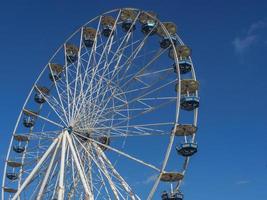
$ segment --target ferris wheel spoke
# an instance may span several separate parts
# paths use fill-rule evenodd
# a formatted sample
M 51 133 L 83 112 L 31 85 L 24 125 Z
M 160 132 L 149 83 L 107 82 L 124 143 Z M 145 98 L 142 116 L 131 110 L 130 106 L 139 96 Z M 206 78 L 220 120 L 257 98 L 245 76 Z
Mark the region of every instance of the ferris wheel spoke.
M 112 174 L 108 171 L 107 167 L 104 162 L 102 158 L 101 157 L 97 157 L 97 160 L 101 169 L 102 169 L 102 171 L 105 175 L 113 192 L 115 197 L 115 199 L 119 200 L 121 196 L 123 195 L 119 192 L 118 187 L 115 183 L 113 178 L 112 180 Z
M 173 68 L 169 67 L 165 67 L 167 68 L 163 67 L 165 68 L 161 69 L 151 72 L 145 73 L 141 73 L 137 75 L 135 74 L 137 73 L 133 73 L 121 78 L 121 79 L 118 80 L 118 82 L 122 82 L 126 80 L 129 80 L 127 79 L 133 77 L 140 80 L 140 78 L 146 77 L 157 76 L 159 74 L 167 72 L 167 73 L 172 72 L 173 72 Z
M 71 65 L 75 65 L 73 63 L 70 65 L 68 64 L 67 57 L 67 51 L 66 53 L 67 49 L 66 44 L 64 44 L 64 48 L 65 62 L 65 81 L 66 87 L 67 101 L 67 105 L 68 113 L 67 111 L 68 123 L 70 119 L 70 96 L 71 94 L 70 95 L 71 92 L 69 84 L 69 68 Z
M 131 75 L 126 75 L 126 74 L 132 65 L 132 67 L 134 67 L 138 68 L 139 66 L 134 63 L 133 61 L 139 57 L 141 58 L 139 59 L 144 59 L 145 57 L 145 55 L 141 55 L 137 56 L 140 52 L 141 51 L 137 51 L 133 56 L 133 57 L 130 61 L 129 59 L 126 55 L 125 57 L 127 58 L 126 62 L 122 64 L 120 68 L 121 70 L 116 73 L 112 78 L 111 76 L 111 80 L 115 80 L 115 78 L 121 71 L 122 69 L 126 68 L 124 66 L 126 65 L 127 66 L 126 70 L 123 75 L 124 76 L 120 76 L 123 78 L 121 78 L 116 81 L 119 85 L 123 80 L 128 80 L 125 78 L 127 78 Z M 158 52 L 154 50 L 150 52 L 154 53 L 156 52 Z M 150 66 L 148 65 L 147 65 L 146 68 Z M 136 73 L 132 74 L 135 75 L 136 75 Z M 158 50 L 161 51 L 163 50 Z M 165 51 L 164 49 L 163 51 Z
M 63 107 L 61 107 L 62 112 L 63 114 L 66 113 L 66 110 L 69 110 L 69 107 L 72 106 L 73 102 L 68 103 L 68 101 L 70 101 L 70 99 L 73 99 L 73 95 L 71 91 L 71 90 L 75 89 L 71 86 L 72 82 L 69 82 L 70 85 L 67 87 L 63 86 L 65 85 L 58 84 L 58 88 L 63 91 L 60 93 L 62 97 Z M 57 100 L 54 98 L 49 100 L 52 104 L 54 102 L 55 106 L 59 105 L 58 104 Z M 67 120 L 64 120 L 68 122 L 68 118 Z M 69 100 L 68 99 L 69 97 Z
M 117 76 L 121 71 L 121 70 L 125 69 L 125 65 L 127 65 L 127 61 L 128 61 L 128 67 L 131 66 L 138 68 L 139 66 L 137 65 L 133 62 L 132 61 L 137 58 L 140 57 L 140 59 L 146 56 L 143 55 L 134 57 L 130 62 L 129 59 L 129 57 L 127 56 L 122 54 L 122 58 L 123 57 L 127 59 L 128 59 L 124 64 L 123 64 L 119 66 L 118 67 L 119 70 L 118 70 L 116 74 L 112 74 L 114 75 L 110 78 L 112 82 L 113 81 L 113 79 L 114 81 Z M 131 75 L 124 75 L 124 76 L 116 81 L 116 83 L 120 83 L 123 79 L 125 79 Z M 134 42 L 132 42 L 132 44 L 125 46 L 128 47 L 135 45 L 137 42 L 141 42 L 138 40 Z M 152 52 L 154 52 L 153 50 Z M 113 51 L 112 53 L 114 53 Z M 135 72 L 134 74 L 136 74 Z
M 132 53 L 132 54 L 129 55 L 129 57 L 123 65 L 127 66 L 125 71 L 124 72 L 121 77 L 124 77 L 127 72 L 129 69 L 133 61 L 140 52 L 144 45 L 146 44 L 147 40 L 148 39 L 150 34 L 154 29 L 155 27 L 150 31 L 150 33 L 148 34 L 147 34 L 137 47 Z
M 100 168 L 97 166 L 96 165 L 97 171 L 96 173 L 93 169 L 93 172 L 95 176 L 95 182 L 96 184 L 93 184 L 92 182 L 93 187 L 96 190 L 95 199 L 96 200 L 100 197 L 101 199 L 107 199 L 108 198 L 110 200 L 112 199 L 109 193 L 107 185 L 102 174 L 104 174 L 104 172 L 101 172 Z M 95 162 L 97 160 L 96 156 L 92 153 L 91 156 L 94 157 Z M 100 185 L 101 186 L 97 187 L 97 184 Z M 105 195 L 102 191 L 103 191 L 104 189 Z M 105 193 L 107 196 L 107 198 L 106 198 Z M 98 180 L 96 180 L 97 177 Z M 97 182 L 98 181 L 98 184 Z
M 145 96 L 161 89 L 165 87 L 174 82 L 173 80 L 172 82 L 170 82 L 153 90 L 150 90 L 146 93 L 140 96 L 140 97 L 144 97 Z M 104 105 L 102 110 L 98 116 L 102 116 L 101 115 L 103 112 L 104 110 L 106 113 L 106 107 L 108 104 L 111 98 L 114 97 L 114 92 L 112 92 L 112 96 L 111 94 L 106 101 L 101 101 L 104 102 Z M 125 105 L 129 105 L 131 103 L 136 101 L 137 100 L 139 99 L 137 98 L 134 99 L 125 103 Z M 160 80 L 155 80 L 157 81 L 154 81 L 153 85 L 154 85 Z M 150 87 L 144 86 L 148 88 Z M 131 80 L 133 80 L 132 78 Z M 107 113 L 109 113 L 108 111 Z
M 123 108 L 119 109 L 114 109 L 112 112 L 116 112 L 116 113 L 120 112 L 124 112 L 129 111 L 129 112 L 142 111 L 146 111 L 151 108 L 153 107 L 148 105 L 146 106 L 148 107 L 141 107 L 133 108 L 121 109 Z M 97 121 L 99 122 L 103 122 L 111 120 L 106 117 L 101 116 L 102 120 Z M 170 98 L 173 100 L 177 99 L 176 98 L 176 97 L 171 98 L 173 97 Z M 155 98 L 155 100 L 161 99 L 159 98 Z M 110 113 L 106 113 L 108 114 L 112 113 L 111 112 L 110 110 Z M 140 101 L 141 101 L 140 103 L 142 102 L 142 98 Z M 122 117 L 124 117 L 123 114 Z M 163 97 L 162 99 L 164 99 Z M 144 100 L 146 100 L 145 98 Z
M 134 78 L 141 74 L 152 64 L 162 55 L 169 49 L 163 49 L 165 50 L 160 49 L 152 59 L 150 59 L 148 63 L 138 71 L 137 72 L 135 76 L 134 76 L 123 84 L 121 87 L 122 88 L 123 88 L 128 85 L 131 81 L 135 80 Z
M 109 185 L 110 186 L 116 200 L 119 200 L 120 199 L 118 190 L 113 181 L 112 180 L 112 179 L 108 171 L 105 166 L 101 161 L 101 163 L 96 160 L 100 158 L 94 158 L 89 152 L 88 154 L 92 159 L 98 168 L 104 175 L 107 178 Z M 84 145 L 79 142 L 79 139 L 78 141 L 83 147 L 86 152 L 88 152 L 88 151 L 84 146 Z
M 90 89 L 91 93 L 90 91 L 91 94 L 89 98 L 89 101 L 93 102 L 92 101 L 94 100 L 91 100 L 91 96 L 92 97 L 94 92 L 92 92 L 92 86 L 91 88 L 90 84 L 89 82 L 89 86 L 86 92 L 85 91 L 86 96 Z M 91 81 L 94 79 L 90 77 L 90 81 Z M 77 107 L 76 105 L 76 109 L 77 111 Z M 97 73 L 94 74 L 97 75 Z M 99 75 L 98 75 L 99 77 L 101 76 Z M 102 60 L 102 62 L 103 62 L 103 61 Z M 85 82 L 84 81 L 84 83 L 85 83 Z M 96 90 L 96 89 L 95 88 L 95 90 Z M 81 96 L 81 95 L 80 94 L 80 96 Z
M 93 95 L 96 93 L 96 89 L 95 91 L 92 85 L 94 83 L 89 83 L 88 87 L 85 92 L 82 93 L 81 91 L 80 95 L 79 102 L 76 107 L 76 112 L 75 112 L 76 114 L 80 112 L 79 111 L 82 109 L 82 105 L 87 101 L 93 102 L 92 101 L 92 99 L 91 101 Z M 92 76 L 98 76 L 96 71 Z M 91 78 L 91 81 L 93 81 L 93 78 Z
M 101 182 L 101 187 L 100 185 L 101 189 L 103 186 L 105 190 L 106 195 L 107 193 L 108 200 L 112 200 L 112 199 L 109 193 L 105 182 L 102 174 L 100 170 L 98 169 L 97 168 Z M 97 200 L 100 195 L 101 190 L 100 189 L 96 196 L 95 200 Z
M 118 74 L 117 72 L 115 75 L 116 70 L 118 72 L 123 69 L 124 66 L 123 65 L 119 65 L 119 62 L 117 61 L 121 61 L 118 59 L 113 59 L 117 57 L 121 59 L 120 57 L 123 57 L 128 59 L 128 56 L 124 55 L 123 51 L 124 52 L 127 49 L 140 42 L 140 40 L 138 39 L 128 44 L 129 39 L 128 37 L 132 36 L 133 34 L 134 33 L 129 34 L 128 31 L 124 38 L 127 36 L 127 41 L 126 41 L 127 43 L 122 47 L 118 47 L 116 51 L 117 52 L 115 52 L 111 50 L 110 49 L 110 53 L 114 54 L 113 55 L 113 57 L 109 64 L 109 67 L 113 62 L 114 64 L 117 60 L 116 68 L 115 68 L 109 73 L 112 73 L 112 76 L 109 78 L 111 82 L 112 80 L 113 82 L 112 78 L 113 76 Z M 120 44 L 120 45 L 121 46 L 123 43 Z
M 146 114 L 150 113 L 158 109 L 159 108 L 166 106 L 166 105 L 172 103 L 173 101 L 174 103 L 176 99 L 171 99 L 173 100 L 170 100 L 166 102 L 160 104 L 154 107 L 150 107 L 150 108 L 135 115 L 131 116 L 130 115 L 130 119 L 133 119 L 143 115 Z M 119 123 L 119 124 L 123 123 L 123 121 Z
M 127 115 L 130 110 L 127 110 L 125 109 L 126 114 L 121 113 L 115 110 L 114 111 L 109 113 L 110 114 L 102 117 L 98 117 L 96 121 L 95 119 L 97 116 L 97 115 L 92 117 L 92 121 L 94 122 L 93 125 L 93 127 L 104 126 L 105 126 L 105 123 L 110 123 L 116 121 L 121 121 L 126 120 L 130 117 Z M 114 116 L 116 116 L 115 120 L 114 117 Z M 143 108 L 142 110 L 144 110 Z
M 25 139 L 29 140 L 36 139 L 34 140 L 40 139 L 42 140 L 53 139 L 59 135 L 61 131 L 61 129 L 59 130 L 48 131 L 34 132 L 30 132 L 30 135 L 29 132 L 20 132 L 15 134 L 14 137 L 18 137 L 22 136 L 26 138 Z
M 124 104 L 119 105 L 112 108 L 110 108 L 104 111 L 107 113 L 105 115 L 109 113 L 109 112 L 113 112 L 112 109 L 120 109 L 126 106 L 128 106 L 133 103 L 143 98 L 144 98 L 149 95 L 155 93 L 153 92 L 157 92 L 172 84 L 177 82 L 177 80 L 172 80 L 168 82 L 163 85 L 162 85 L 159 87 L 155 88 L 151 90 L 149 90 L 145 93 L 144 93 L 137 97 L 132 99 L 133 100 L 128 101 L 126 105 L 126 103 Z
M 148 110 L 146 110 L 135 115 L 131 116 L 127 119 L 122 119 L 121 122 L 120 122 L 116 124 L 113 125 L 115 126 L 119 125 L 127 121 L 128 120 L 133 119 L 148 113 L 152 112 L 157 109 L 166 105 L 167 104 L 168 104 L 174 101 L 174 100 L 166 102 L 163 104 L 161 104 L 155 107 L 151 108 Z
M 78 110 L 81 108 L 78 108 L 82 106 L 86 99 L 91 102 L 92 102 L 91 99 L 94 94 L 94 91 L 91 91 L 89 94 L 88 91 L 86 91 L 84 94 L 82 91 L 82 87 L 80 93 L 79 98 L 79 100 L 78 98 L 77 103 L 75 107 L 75 112 L 73 113 L 77 113 L 77 109 Z M 88 85 L 88 89 L 87 90 L 88 90 L 92 88 L 90 87 L 92 86 Z M 86 84 L 86 82 L 82 84 L 85 86 Z M 75 114 L 74 115 L 75 117 Z
M 64 128 L 64 126 L 47 118 L 42 116 L 38 114 L 38 118 L 39 118 L 45 121 L 50 123 L 59 127 Z
M 87 175 L 88 173 L 89 180 L 88 180 L 90 184 L 89 183 L 92 192 L 93 192 L 93 188 L 98 189 L 93 185 L 92 178 L 92 169 L 90 156 L 88 156 L 88 154 L 83 151 L 83 156 L 82 160 L 84 161 L 84 164 L 88 164 L 84 166 L 85 172 Z M 76 174 L 73 179 L 72 188 L 71 186 L 70 190 L 68 194 L 68 199 L 72 199 L 72 197 L 74 193 L 75 188 L 80 181 L 80 179 L 77 175 L 78 172 L 76 172 Z M 88 147 L 88 144 L 85 148 L 89 151 L 90 151 L 90 147 Z
M 108 98 L 108 100 L 103 102 L 106 103 L 104 105 L 101 109 L 97 111 L 95 116 L 94 121 L 97 122 L 101 116 L 104 111 L 105 111 L 108 104 L 111 100 L 113 98 Z M 112 111 L 106 113 L 105 115 L 108 115 L 114 112 L 114 108 Z M 128 102 L 122 101 L 125 102 L 126 106 L 128 104 L 126 103 Z M 112 106 L 113 108 L 116 106 Z M 101 104 L 100 106 L 102 106 Z
M 92 117 L 92 121 L 96 121 L 96 120 L 99 115 L 100 113 L 101 115 L 101 111 L 105 108 L 100 107 L 102 106 L 101 103 L 101 101 L 98 103 L 97 101 L 93 104 L 99 104 L 101 105 L 97 106 L 93 107 L 93 112 L 92 110 L 93 115 L 91 115 Z M 99 109 L 96 109 L 97 108 Z
M 106 87 L 106 91 L 105 89 L 103 93 L 102 100 L 99 102 L 102 102 L 104 98 L 107 93 L 107 91 L 108 87 L 111 82 L 111 80 L 107 81 L 109 82 Z M 114 97 L 114 93 L 113 91 L 111 95 L 106 102 L 106 106 L 107 105 L 111 98 Z M 94 99 L 98 99 L 99 94 L 98 96 Z M 105 106 L 104 107 L 105 109 Z
M 55 99 L 52 95 L 51 97 L 47 99 L 47 101 L 49 104 L 49 106 L 54 108 L 57 113 L 56 113 L 60 120 L 64 122 L 66 125 L 67 121 L 65 118 L 64 113 L 66 109 L 64 107 L 63 109 L 59 103 L 58 103 L 57 99 Z M 64 101 L 65 99 L 63 99 L 63 103 L 65 103 L 65 101 Z M 64 109 L 64 111 L 62 110 Z
M 119 196 L 118 191 L 110 176 L 110 175 L 105 167 L 97 161 L 97 158 L 93 156 L 94 154 L 89 153 L 88 149 L 74 136 L 74 137 L 79 144 L 83 147 L 85 152 L 87 152 L 88 156 L 91 157 L 91 158 L 100 171 L 99 172 L 100 174 L 103 173 L 103 174 L 107 179 L 112 191 L 113 191 L 113 192 L 115 199 L 119 200 L 120 199 Z M 101 170 L 101 173 L 100 172 Z
M 81 28 L 79 47 L 77 63 L 76 72 L 76 78 L 73 80 L 75 81 L 74 86 L 73 98 L 72 111 L 71 116 L 73 119 L 74 109 L 74 105 L 76 105 L 76 94 L 78 81 L 79 77 L 82 74 L 79 74 L 79 71 L 81 71 L 81 55 L 83 40 L 83 28 Z
M 118 179 L 120 183 L 123 188 L 129 195 L 132 200 L 135 200 L 135 198 L 134 194 L 132 190 L 128 184 L 123 178 L 117 171 L 109 160 L 106 156 L 105 154 L 98 145 L 94 144 L 93 145 L 95 148 L 99 159 L 100 157 L 103 163 L 104 161 L 108 167 L 111 171 L 114 176 Z
M 140 136 L 168 136 L 170 135 L 170 131 L 168 131 L 160 129 L 151 128 L 144 126 L 123 126 L 119 127 L 108 127 L 110 128 L 104 127 L 102 130 L 101 127 L 98 129 L 94 129 L 94 132 L 99 133 L 99 135 L 101 135 L 103 130 L 110 130 L 108 137 L 114 137 L 114 138 L 118 137 L 122 137 L 135 136 L 135 137 Z M 175 123 L 168 123 L 169 125 L 173 125 Z
M 141 74 L 135 77 L 138 78 L 145 76 L 153 75 L 159 73 L 166 72 L 168 72 L 174 69 L 168 68 L 166 69 L 157 71 L 145 74 Z M 122 94 L 128 94 L 134 92 L 139 91 L 143 89 L 148 89 L 150 85 L 147 85 L 146 83 L 145 87 L 131 90 L 127 91 L 126 91 Z M 105 91 L 100 94 L 103 95 L 108 92 L 106 91 Z M 131 77 L 135 75 L 133 74 L 129 76 L 131 76 Z M 158 81 L 154 83 L 154 84 L 158 82 Z M 128 77 L 124 78 L 127 79 L 127 78 Z M 122 78 L 121 80 L 123 80 Z
M 113 43 L 114 35 L 112 34 L 116 31 L 116 27 L 119 19 L 120 13 L 119 11 L 119 14 L 118 14 L 113 27 L 112 28 L 111 33 L 108 38 L 104 48 L 97 64 L 95 67 L 96 70 L 94 71 L 97 71 L 104 56 L 105 55 L 109 54 L 110 48 L 111 50 L 111 46 Z M 92 79 L 93 81 L 94 79 L 95 73 L 93 73 L 92 75 Z M 85 92 L 85 96 L 87 96 L 87 92 Z M 86 90 L 88 91 L 88 90 L 90 87 Z M 100 19 L 101 21 L 101 16 Z M 91 82 L 92 85 L 92 80 Z M 104 65 L 105 67 L 105 64 Z
M 64 126 L 56 122 L 54 122 L 54 121 L 40 115 L 40 114 L 32 112 L 32 111 L 27 110 L 28 113 L 35 117 L 37 117 L 45 121 L 50 123 L 51 124 L 56 125 L 58 127 L 64 128 Z
M 123 55 L 125 48 L 127 48 L 127 45 L 131 35 L 132 35 L 132 32 L 129 30 L 132 28 L 130 28 L 125 35 L 117 49 L 115 53 L 113 53 L 113 56 L 110 62 L 105 65 L 104 65 L 106 69 L 103 73 L 100 79 L 100 80 L 96 86 L 96 87 L 100 89 L 98 90 L 96 99 L 98 99 L 99 94 L 102 82 L 104 76 L 108 74 L 104 73 L 110 68 L 109 66 L 115 61 L 114 59 L 118 56 L 117 61 L 115 65 L 113 70 L 110 72 L 112 73 L 111 78 L 114 75 L 117 70 L 119 66 L 119 64 Z M 132 25 L 130 26 L 133 26 L 138 18 L 138 17 L 140 13 L 139 12 L 137 16 L 136 16 L 134 21 Z M 112 78 L 107 82 L 107 85 L 109 85 L 112 80 Z M 103 96 L 102 101 L 104 97 L 105 96 Z M 111 50 L 110 51 L 111 53 Z
M 51 74 L 53 78 L 53 82 L 54 82 L 58 98 L 59 98 L 59 100 L 62 110 L 64 113 L 64 114 L 66 121 L 68 120 L 67 115 L 64 108 L 62 99 L 61 95 L 59 91 L 58 84 L 54 77 L 55 75 L 53 71 L 50 66 L 49 64 L 49 69 Z
M 64 120 L 63 119 L 60 115 L 58 109 L 56 109 L 56 106 L 53 106 L 50 98 L 46 97 L 35 84 L 35 88 L 39 93 L 40 94 L 43 96 L 41 97 L 45 99 L 45 100 L 52 109 L 54 112 L 65 125 L 66 125 L 66 121 Z M 55 103 L 59 105 L 57 101 L 54 99 Z
M 80 92 L 78 96 L 77 103 L 76 107 L 75 108 L 74 117 L 79 110 L 79 105 L 83 104 L 84 100 L 84 98 L 83 97 L 87 95 L 87 92 L 85 92 L 84 94 L 83 89 L 86 84 L 86 79 L 89 75 L 90 72 L 92 72 L 92 77 L 96 72 L 96 67 L 90 69 L 89 71 L 91 64 L 91 58 L 93 54 L 93 52 L 96 52 L 97 36 L 96 34 L 96 40 L 93 46 L 93 50 L 91 52 L 89 58 L 89 62 L 88 60 L 87 65 L 84 74 L 85 74 L 83 79 L 81 75 L 80 82 Z M 90 84 L 92 84 L 93 78 L 91 78 L 89 85 L 86 91 L 90 89 L 91 89 Z M 99 30 L 99 26 L 98 24 L 98 28 Z M 83 67 L 83 64 L 82 65 Z
M 160 169 L 153 165 L 136 158 L 128 154 L 123 152 L 108 145 L 106 145 L 91 138 L 86 137 L 78 133 L 75 133 L 79 136 L 83 138 L 87 138 L 86 139 L 91 141 L 110 150 L 115 152 L 116 153 L 117 153 L 134 161 L 143 165 L 159 172 L 160 170 Z
M 150 101 L 153 99 L 156 100 L 153 98 L 145 98 L 141 99 L 141 100 L 135 100 L 140 103 L 144 106 L 145 106 L 144 108 L 140 108 L 137 110 L 135 111 L 139 112 L 126 118 L 117 119 L 118 122 L 119 120 L 121 121 L 113 125 L 115 127 L 131 119 L 133 119 L 157 110 L 158 109 L 163 107 L 171 103 L 176 101 L 177 99 L 174 97 L 164 97 L 160 98 L 160 96 L 158 99 L 164 100 L 163 102 L 159 103 L 154 106 L 143 102 L 143 101 Z M 115 112 L 113 111 L 109 111 L 108 113 L 106 109 L 106 114 L 104 114 L 104 117 L 111 113 Z M 128 103 L 123 105 L 119 108 L 124 107 L 124 105 L 128 105 L 135 102 L 128 102 Z M 108 121 L 108 120 L 104 118 L 104 120 L 102 120 L 102 122 Z M 98 123 L 102 123 L 101 122 L 101 119 L 100 121 L 98 116 Z
M 111 45 L 113 44 L 113 40 L 114 36 L 113 33 L 115 32 L 117 23 L 119 18 L 120 13 L 119 13 L 115 21 L 114 26 L 113 26 L 110 34 L 104 47 L 102 51 L 102 53 L 96 66 L 95 67 L 95 71 L 97 71 L 104 56 L 105 54 L 106 56 L 106 53 L 110 51 Z M 96 74 L 92 74 L 92 80 L 94 79 L 94 75 Z M 101 21 L 102 18 L 100 17 L 99 21 Z M 100 37 L 101 39 L 101 36 Z
M 24 156 L 18 156 L 15 158 L 20 159 L 24 160 L 25 161 L 21 164 L 24 166 L 31 166 L 37 163 L 37 162 L 40 158 L 40 154 L 41 156 L 46 150 L 49 146 L 49 144 L 42 145 L 40 144 L 41 145 L 36 145 L 35 148 L 28 149 L 24 154 Z M 24 172 L 27 173 L 31 171 L 31 169 L 24 169 L 23 173 Z M 24 157 L 27 156 L 27 158 L 24 159 Z

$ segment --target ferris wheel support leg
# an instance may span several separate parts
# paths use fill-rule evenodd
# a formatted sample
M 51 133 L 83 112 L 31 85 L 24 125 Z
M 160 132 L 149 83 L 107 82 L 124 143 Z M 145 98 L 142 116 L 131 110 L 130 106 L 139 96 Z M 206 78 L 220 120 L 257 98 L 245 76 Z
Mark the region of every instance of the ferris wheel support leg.
M 104 176 L 105 176 L 109 183 L 115 199 L 117 200 L 121 199 L 119 197 L 119 195 L 116 188 L 114 183 L 113 183 L 109 174 L 105 166 L 102 161 L 101 157 L 97 157 L 101 163 L 97 162 L 96 156 L 94 156 L 94 154 L 91 155 L 86 148 L 82 143 L 80 143 L 81 145 L 91 158 L 98 168 L 98 170 L 103 182 L 102 182 L 105 187 L 105 184 L 103 180 L 103 178 L 101 174 L 102 172 Z M 111 199 L 110 196 L 109 199 Z
M 66 137 L 67 133 L 65 132 L 64 131 L 62 139 L 61 152 L 61 159 L 59 177 L 59 185 L 58 196 L 58 200 L 63 200 L 64 198 L 64 181 L 65 165 L 66 148 Z
M 41 200 L 43 195 L 44 190 L 45 188 L 50 174 L 55 160 L 55 158 L 57 154 L 60 144 L 61 141 L 59 141 L 55 149 L 49 165 L 44 178 L 40 187 L 36 200 Z
M 85 191 L 86 200 L 94 200 L 93 194 L 89 186 L 87 181 L 86 180 L 86 176 L 83 169 L 82 170 L 82 166 L 80 164 L 77 154 L 73 145 L 72 140 L 69 135 L 70 134 L 66 133 L 66 137 L 72 154 L 75 163 L 82 183 Z
M 99 166 L 101 166 L 101 170 L 104 175 L 107 179 L 110 185 L 111 189 L 113 192 L 115 200 L 119 200 L 120 198 L 118 192 L 119 192 L 116 186 L 112 180 L 112 179 L 106 166 L 104 162 L 104 161 L 101 156 L 98 155 L 98 160 L 100 161 L 99 165 L 100 164 Z
M 59 137 L 55 139 L 48 149 L 44 154 L 40 160 L 34 168 L 29 175 L 25 180 L 21 186 L 13 197 L 12 200 L 16 200 L 19 196 L 20 194 L 25 188 L 29 183 L 33 177 L 38 171 L 40 167 L 52 151 L 55 146 L 57 143 L 60 137 Z
M 121 176 L 106 156 L 104 152 L 96 145 L 94 145 L 97 150 L 98 151 L 96 151 L 100 159 L 101 156 L 104 162 L 105 161 L 108 166 L 111 170 L 112 172 L 115 176 L 120 182 L 125 191 L 130 195 L 131 200 L 135 200 L 136 199 L 133 192 L 130 187 L 127 183 Z

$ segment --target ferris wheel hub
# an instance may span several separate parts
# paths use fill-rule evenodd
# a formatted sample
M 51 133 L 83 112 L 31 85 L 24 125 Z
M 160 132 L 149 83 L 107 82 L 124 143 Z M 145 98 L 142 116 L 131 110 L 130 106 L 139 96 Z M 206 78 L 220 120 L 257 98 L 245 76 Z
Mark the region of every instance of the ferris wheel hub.
M 67 129 L 67 130 L 70 135 L 73 131 L 73 127 L 71 126 L 70 125 Z

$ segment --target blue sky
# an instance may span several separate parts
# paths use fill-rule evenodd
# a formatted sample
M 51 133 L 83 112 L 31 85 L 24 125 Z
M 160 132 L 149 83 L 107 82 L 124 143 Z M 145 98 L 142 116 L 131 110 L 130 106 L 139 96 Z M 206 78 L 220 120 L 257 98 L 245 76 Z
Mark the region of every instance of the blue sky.
M 0 166 L 2 170 L 4 160 L 12 130 L 25 98 L 38 74 L 56 49 L 71 33 L 84 23 L 95 16 L 111 9 L 121 7 L 135 7 L 146 10 L 152 10 L 158 13 L 161 21 L 174 21 L 178 26 L 178 32 L 183 39 L 192 49 L 197 76 L 201 83 L 201 103 L 198 135 L 199 153 L 192 160 L 183 190 L 187 200 L 199 199 L 212 200 L 243 200 L 254 199 L 263 200 L 267 198 L 267 141 L 266 128 L 267 120 L 265 103 L 267 99 L 267 82 L 265 77 L 267 72 L 267 62 L 266 58 L 267 46 L 267 2 L 260 0 L 251 1 L 246 0 L 224 1 L 220 0 L 184 1 L 177 0 L 165 1 L 154 0 L 138 1 L 127 0 L 107 1 L 44 1 L 40 2 L 27 0 L 2 2 L 0 9 L 0 42 L 1 46 L 0 81 L 1 100 L 0 109 L 1 114 L 0 139 L 1 161 Z

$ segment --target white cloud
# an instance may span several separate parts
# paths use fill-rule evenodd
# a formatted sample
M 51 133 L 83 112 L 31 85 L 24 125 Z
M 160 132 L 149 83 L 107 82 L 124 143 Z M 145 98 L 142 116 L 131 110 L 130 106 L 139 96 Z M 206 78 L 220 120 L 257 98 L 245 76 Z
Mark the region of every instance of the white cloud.
M 252 44 L 255 44 L 257 40 L 257 35 L 249 35 L 243 38 L 238 37 L 234 39 L 233 44 L 236 52 L 241 54 L 248 49 L 254 45 Z
M 155 181 L 157 179 L 158 175 L 159 174 L 156 174 L 152 175 L 148 177 L 143 181 L 142 180 L 142 184 L 146 185 L 151 183 Z
M 267 28 L 267 21 L 263 20 L 261 20 L 251 24 L 247 30 L 245 36 L 241 37 L 240 36 L 235 38 L 232 42 L 235 50 L 238 54 L 242 54 L 246 51 L 248 50 L 259 41 L 260 37 L 260 30 L 266 28 Z
M 265 28 L 267 27 L 267 22 L 262 20 L 258 21 L 252 24 L 251 25 L 248 31 L 248 34 L 253 34 L 251 33 L 255 32 L 260 29 Z
M 144 180 L 136 182 L 135 185 L 147 185 L 151 183 L 155 182 L 158 177 L 158 174 L 153 174 L 153 175 L 146 177 Z
M 236 184 L 237 185 L 242 185 L 249 184 L 251 182 L 247 180 L 239 180 L 241 181 L 237 181 Z

